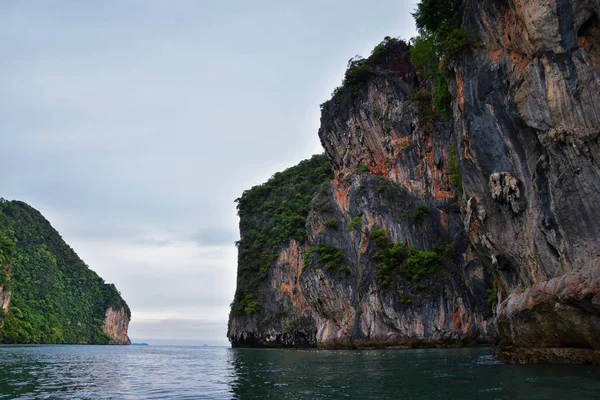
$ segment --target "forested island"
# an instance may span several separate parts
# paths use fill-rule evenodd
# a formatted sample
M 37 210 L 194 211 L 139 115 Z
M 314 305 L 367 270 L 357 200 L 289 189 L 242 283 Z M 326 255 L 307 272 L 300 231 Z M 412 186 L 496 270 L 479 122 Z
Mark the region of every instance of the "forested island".
M 495 355 L 507 362 L 600 362 L 600 166 L 597 159 L 600 154 L 600 5 L 591 1 L 462 1 L 422 0 L 414 14 L 420 34 L 408 42 L 388 36 L 367 57 L 350 59 L 343 83 L 321 107 L 320 140 L 325 152 L 272 177 L 268 182 L 245 191 L 237 201 L 240 224 L 237 289 L 230 313 L 228 336 L 234 347 L 305 347 L 338 348 L 425 347 L 499 345 Z
M 130 344 L 127 332 L 131 313 L 129 307 L 113 284 L 108 284 L 85 264 L 59 234 L 39 212 L 23 202 L 0 200 L 0 343 L 17 344 Z

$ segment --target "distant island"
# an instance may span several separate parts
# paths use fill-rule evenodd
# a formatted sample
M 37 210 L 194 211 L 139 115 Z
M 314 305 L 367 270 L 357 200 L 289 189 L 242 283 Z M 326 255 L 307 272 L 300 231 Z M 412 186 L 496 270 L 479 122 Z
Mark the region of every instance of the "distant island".
M 131 315 L 130 309 L 114 284 L 108 284 L 85 264 L 38 210 L 21 201 L 8 201 L 0 198 L 0 343 L 15 344 L 129 344 L 128 327 Z
M 149 346 L 149 344 L 147 343 L 142 342 L 140 343 L 131 343 L 131 346 Z

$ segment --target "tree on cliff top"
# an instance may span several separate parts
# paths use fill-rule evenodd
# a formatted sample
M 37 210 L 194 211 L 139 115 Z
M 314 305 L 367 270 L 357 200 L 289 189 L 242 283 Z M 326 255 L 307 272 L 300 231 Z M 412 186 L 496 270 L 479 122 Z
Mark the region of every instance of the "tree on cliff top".
M 416 10 L 413 14 L 416 24 L 420 34 L 434 33 L 438 35 L 460 27 L 461 8 L 462 0 L 422 0 L 418 5 Z
M 451 114 L 450 105 L 450 97 L 445 68 L 447 61 L 461 53 L 468 45 L 467 33 L 461 28 L 462 0 L 423 0 L 417 5 L 417 10 L 413 13 L 419 33 L 417 37 L 411 39 L 411 60 L 421 76 L 431 82 L 433 89 L 433 105 L 435 109 L 444 119 L 448 120 Z

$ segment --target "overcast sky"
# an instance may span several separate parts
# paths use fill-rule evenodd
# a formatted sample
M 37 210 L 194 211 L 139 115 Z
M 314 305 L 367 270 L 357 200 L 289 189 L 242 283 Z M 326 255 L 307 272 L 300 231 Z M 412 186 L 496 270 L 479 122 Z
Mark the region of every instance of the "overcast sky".
M 282 0 L 118 0 L 84 1 L 1 0 L 0 5 L 0 183 L 0 197 L 25 201 L 42 212 L 88 265 L 107 281 L 115 283 L 133 311 L 130 334 L 133 341 L 226 344 L 226 320 L 235 288 L 237 223 L 234 199 L 251 186 L 264 182 L 274 173 L 322 151 L 318 140 L 319 106 L 341 82 L 348 59 L 357 54 L 366 55 L 387 35 L 409 38 L 415 34 L 411 14 L 418 1 Z

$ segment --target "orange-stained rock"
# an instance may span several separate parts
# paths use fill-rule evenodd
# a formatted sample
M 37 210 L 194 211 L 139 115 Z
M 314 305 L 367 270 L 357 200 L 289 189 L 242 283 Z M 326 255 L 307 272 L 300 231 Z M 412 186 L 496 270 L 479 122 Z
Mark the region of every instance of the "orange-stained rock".
M 102 328 L 103 332 L 110 338 L 109 344 L 118 345 L 127 345 L 131 343 L 128 334 L 129 317 L 126 312 L 125 308 L 115 309 L 111 307 L 106 310 L 104 322 Z

